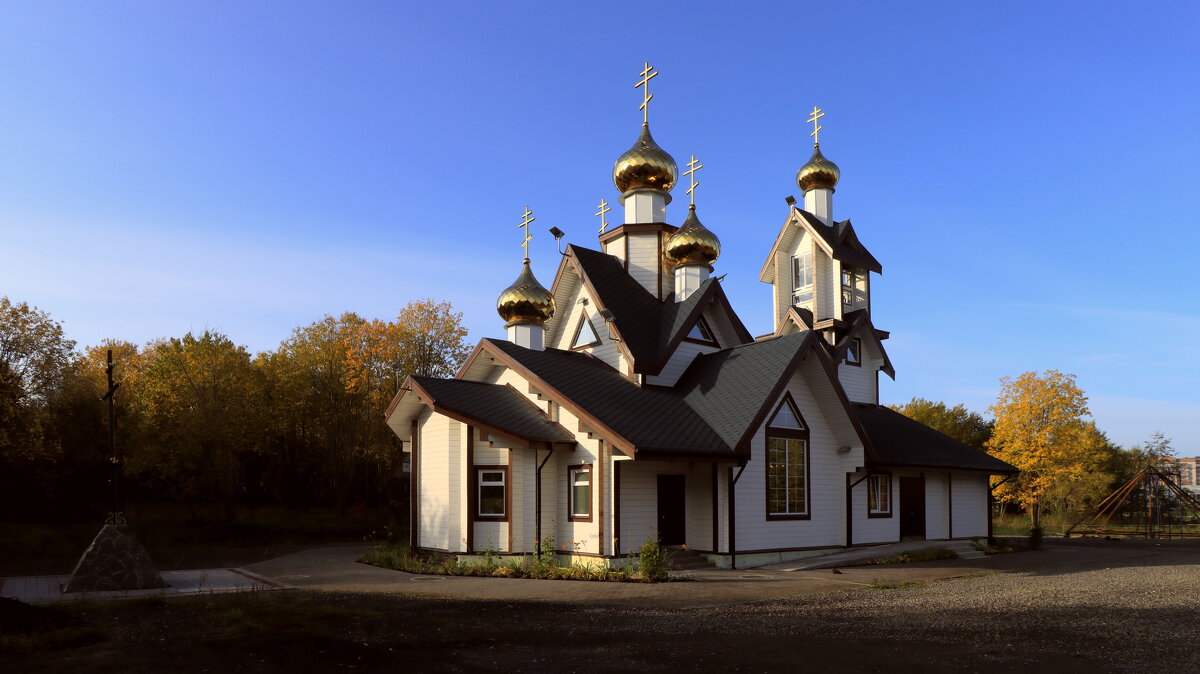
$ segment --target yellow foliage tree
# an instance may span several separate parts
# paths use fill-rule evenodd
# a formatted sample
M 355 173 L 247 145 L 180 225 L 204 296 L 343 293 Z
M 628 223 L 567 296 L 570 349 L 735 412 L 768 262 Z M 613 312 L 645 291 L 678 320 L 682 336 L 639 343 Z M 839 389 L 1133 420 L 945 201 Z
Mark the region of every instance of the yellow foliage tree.
M 1090 415 L 1085 394 L 1077 385 L 1075 375 L 1049 369 L 1041 374 L 1026 372 L 1015 379 L 1005 377 L 1001 379 L 1002 391 L 990 409 L 996 420 L 992 435 L 986 445 L 987 452 L 1021 469 L 1020 475 L 996 487 L 997 499 L 1018 504 L 1028 511 L 1035 526 L 1040 525 L 1041 507 L 1048 498 L 1057 496 L 1069 502 L 1080 502 L 1080 493 L 1089 496 L 1108 482 L 1092 479 L 1101 471 L 1107 457 L 1104 438 L 1085 417 Z

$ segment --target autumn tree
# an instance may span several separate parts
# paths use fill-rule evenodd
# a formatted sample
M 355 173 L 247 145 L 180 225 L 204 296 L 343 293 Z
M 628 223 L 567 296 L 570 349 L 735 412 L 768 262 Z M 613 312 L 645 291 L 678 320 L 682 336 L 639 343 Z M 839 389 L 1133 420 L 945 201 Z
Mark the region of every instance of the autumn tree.
M 1007 377 L 1001 378 L 1002 388 L 995 404 L 989 409 L 996 419 L 992 436 L 986 443 L 986 451 L 1022 470 L 1019 476 L 1003 483 L 995 491 L 1000 500 L 1018 503 L 1029 512 L 1034 526 L 1040 526 L 1042 506 L 1047 495 L 1067 490 L 1072 483 L 1102 469 L 1105 459 L 1102 437 L 1085 418 L 1090 415 L 1086 396 L 1076 383 L 1075 376 L 1048 369 L 1043 373 L 1027 372 L 1014 379 Z
M 994 422 L 988 420 L 978 413 L 969 410 L 961 403 L 949 408 L 944 402 L 937 402 L 915 397 L 905 404 L 889 407 L 900 413 L 963 443 L 983 450 L 986 443 L 991 436 Z

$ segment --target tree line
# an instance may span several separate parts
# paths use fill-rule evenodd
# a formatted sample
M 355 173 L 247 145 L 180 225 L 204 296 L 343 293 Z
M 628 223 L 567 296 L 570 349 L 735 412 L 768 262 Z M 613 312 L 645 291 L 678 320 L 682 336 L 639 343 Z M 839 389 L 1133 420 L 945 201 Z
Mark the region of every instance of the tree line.
M 992 478 L 996 500 L 1026 512 L 1035 526 L 1040 524 L 1043 513 L 1065 516 L 1081 515 L 1146 466 L 1174 454 L 1169 440 L 1156 431 L 1146 442 L 1125 449 L 1111 442 L 1090 417 L 1086 396 L 1073 375 L 1050 369 L 1042 373 L 1026 372 L 1015 378 L 1001 378 L 1002 389 L 990 410 L 992 420 L 959 404 L 954 406 L 918 398 L 891 408 L 1022 470 L 1014 479 Z
M 193 505 L 214 504 L 230 514 L 237 505 L 327 506 L 340 509 L 356 504 L 379 506 L 404 499 L 408 484 L 399 474 L 401 446 L 383 422 L 384 410 L 407 375 L 450 376 L 469 353 L 461 317 L 449 303 L 425 300 L 408 303 L 393 321 L 369 320 L 350 312 L 297 328 L 275 350 L 254 354 L 217 331 L 151 340 L 142 346 L 115 338 L 80 350 L 48 312 L 0 296 L 0 504 L 25 515 L 65 516 L 111 508 L 113 464 L 108 438 L 105 367 L 107 351 L 112 349 L 115 379 L 121 384 L 115 396 L 116 432 L 126 498 L 146 503 L 173 501 Z

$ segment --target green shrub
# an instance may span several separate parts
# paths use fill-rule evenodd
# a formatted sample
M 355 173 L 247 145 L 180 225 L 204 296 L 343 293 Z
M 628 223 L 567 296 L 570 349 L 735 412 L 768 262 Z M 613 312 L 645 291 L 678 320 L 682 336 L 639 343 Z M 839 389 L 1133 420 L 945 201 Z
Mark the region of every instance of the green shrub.
M 642 545 L 638 559 L 638 569 L 642 578 L 648 581 L 660 581 L 667 580 L 669 576 L 668 569 L 669 556 L 666 551 L 657 540 L 648 540 Z

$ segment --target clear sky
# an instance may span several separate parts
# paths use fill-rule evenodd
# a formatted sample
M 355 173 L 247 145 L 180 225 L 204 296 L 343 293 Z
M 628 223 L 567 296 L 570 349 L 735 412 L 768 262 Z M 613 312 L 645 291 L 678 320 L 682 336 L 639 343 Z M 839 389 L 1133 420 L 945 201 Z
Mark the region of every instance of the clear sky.
M 146 2 L 0 2 L 0 293 L 49 311 L 83 347 L 109 337 L 139 342 L 212 327 L 256 351 L 272 349 L 295 327 L 344 310 L 388 319 L 413 298 L 445 299 L 462 311 L 472 339 L 504 335 L 493 299 L 520 271 L 519 214 L 528 203 L 538 216 L 531 253 L 542 283 L 551 283 L 558 256 L 545 228 L 559 226 L 570 242 L 596 247 L 595 203 L 617 200 L 610 167 L 639 131 L 637 74 L 646 59 L 658 68 L 650 117 L 656 140 L 682 163 L 692 153 L 703 161 L 698 211 L 725 246 L 715 269 L 752 334 L 771 331 L 770 290 L 756 275 L 785 217 L 796 171 L 812 150 L 804 117 L 815 104 L 826 110 L 821 149 L 842 168 L 833 215 L 849 219 L 885 269 L 873 284 L 873 311 L 898 373 L 881 388 L 885 404 L 921 396 L 986 410 L 1003 376 L 1052 367 L 1077 374 L 1100 427 L 1126 446 L 1161 429 L 1183 455 L 1200 455 L 1200 300 L 1197 296 L 1200 8 L 1195 2 L 675 3 L 227 2 Z M 686 213 L 680 188 L 667 218 L 678 224 Z

